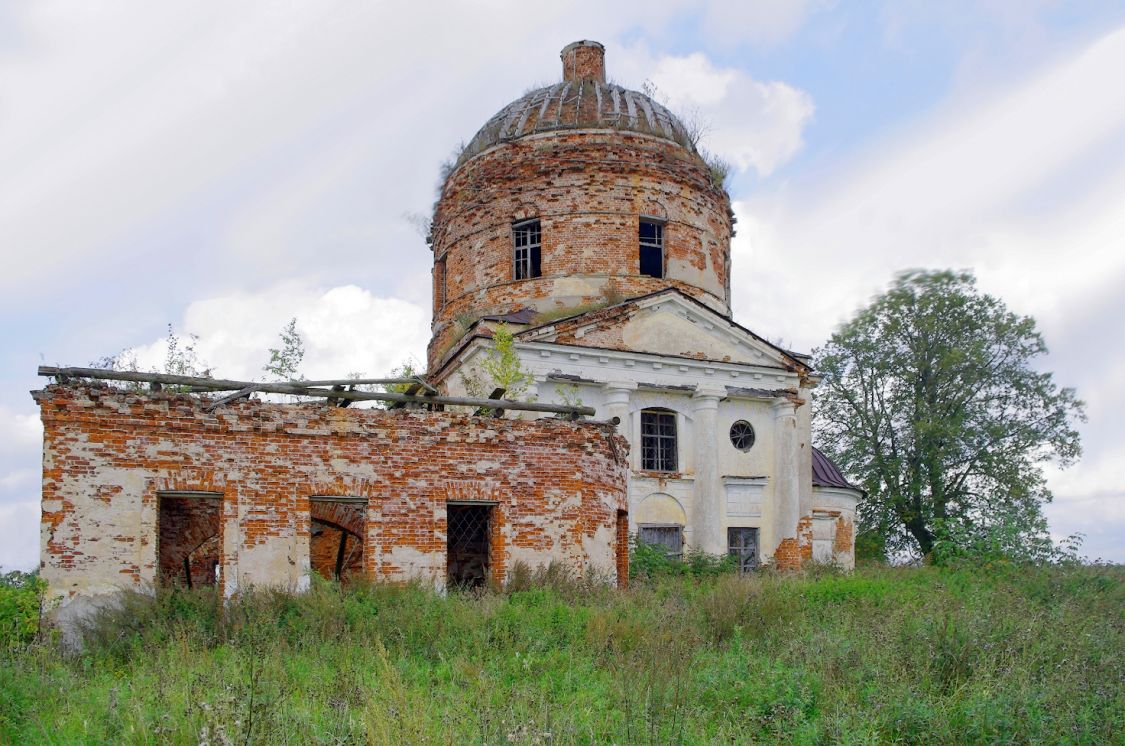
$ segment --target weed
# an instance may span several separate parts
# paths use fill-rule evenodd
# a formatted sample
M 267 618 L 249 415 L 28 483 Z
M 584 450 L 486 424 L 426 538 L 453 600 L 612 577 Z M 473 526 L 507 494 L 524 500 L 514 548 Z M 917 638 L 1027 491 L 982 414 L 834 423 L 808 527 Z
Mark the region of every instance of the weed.
M 179 589 L 124 595 L 89 622 L 82 651 L 66 652 L 46 638 L 0 650 L 0 743 L 80 742 L 263 743 L 727 743 L 736 742 L 959 743 L 1116 742 L 1125 717 L 1122 609 L 1125 576 L 1121 568 L 1068 566 L 998 569 L 865 567 L 848 576 L 825 568 L 794 576 L 766 571 L 741 576 L 721 569 L 719 558 L 650 556 L 638 546 L 633 566 L 647 566 L 626 592 L 606 587 L 588 573 L 559 564 L 538 568 L 515 564 L 505 589 L 444 596 L 418 584 L 392 586 L 358 580 L 345 587 L 317 578 L 305 594 L 254 588 L 224 602 L 208 591 Z

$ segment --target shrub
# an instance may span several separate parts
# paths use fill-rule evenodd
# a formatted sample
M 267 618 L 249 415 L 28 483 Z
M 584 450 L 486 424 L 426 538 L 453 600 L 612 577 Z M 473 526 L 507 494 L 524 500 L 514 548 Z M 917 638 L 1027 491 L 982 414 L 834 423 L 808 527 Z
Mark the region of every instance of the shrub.
M 34 573 L 12 571 L 0 576 L 0 648 L 8 649 L 25 644 L 33 639 L 39 633 L 42 604 L 42 595 L 45 589 L 45 583 Z
M 887 555 L 886 540 L 881 532 L 874 530 L 862 530 L 855 536 L 855 557 L 857 562 L 865 561 L 886 563 L 888 559 Z
M 714 555 L 692 548 L 686 548 L 681 557 L 669 555 L 663 547 L 644 543 L 634 536 L 631 541 L 630 578 L 651 578 L 673 576 L 692 576 L 697 577 L 714 576 L 735 572 L 737 563 L 733 557 L 726 555 Z

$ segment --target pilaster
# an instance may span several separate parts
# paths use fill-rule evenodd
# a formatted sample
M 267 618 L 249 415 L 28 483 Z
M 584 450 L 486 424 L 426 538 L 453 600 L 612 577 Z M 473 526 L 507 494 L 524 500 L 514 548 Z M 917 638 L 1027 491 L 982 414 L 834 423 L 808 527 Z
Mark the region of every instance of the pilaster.
M 718 465 L 718 454 L 717 413 L 719 402 L 726 394 L 725 388 L 711 384 L 701 384 L 695 391 L 692 401 L 693 408 L 695 473 L 694 488 L 696 543 L 697 548 L 712 554 L 726 553 L 727 547 L 723 532 L 725 516 L 725 496 Z
M 800 555 L 797 534 L 797 527 L 800 511 L 800 483 L 798 471 L 799 462 L 796 409 L 794 403 L 785 398 L 776 398 L 771 405 L 774 418 L 774 473 L 773 477 L 774 521 L 773 531 L 775 540 L 774 561 L 780 569 L 798 569 L 800 565 Z

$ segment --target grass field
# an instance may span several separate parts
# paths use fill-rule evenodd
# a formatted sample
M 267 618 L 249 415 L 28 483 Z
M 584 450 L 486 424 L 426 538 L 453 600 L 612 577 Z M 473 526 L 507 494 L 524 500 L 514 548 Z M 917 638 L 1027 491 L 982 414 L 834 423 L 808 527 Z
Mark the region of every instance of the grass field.
M 29 628 L 8 624 L 0 666 L 0 743 L 528 743 L 1122 743 L 1125 739 L 1125 570 L 1118 567 L 1070 567 L 966 569 L 871 567 L 846 575 L 822 570 L 788 577 L 771 574 L 664 577 L 637 582 L 626 592 L 575 582 L 560 573 L 541 573 L 515 591 L 442 597 L 419 587 L 353 586 L 345 590 L 324 582 L 299 597 L 260 590 L 224 607 L 206 593 L 181 592 L 129 597 L 123 609 L 91 628 L 84 653 L 65 655 L 47 634 L 29 642 Z M 19 612 L 10 587 L 0 599 L 0 621 Z

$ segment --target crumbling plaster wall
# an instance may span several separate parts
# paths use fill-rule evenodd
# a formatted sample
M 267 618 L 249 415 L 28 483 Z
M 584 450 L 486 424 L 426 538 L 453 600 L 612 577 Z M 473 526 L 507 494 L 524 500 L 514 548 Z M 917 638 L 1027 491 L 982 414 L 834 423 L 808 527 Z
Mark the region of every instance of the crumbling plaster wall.
M 713 183 L 707 166 L 693 153 L 673 141 L 637 133 L 612 130 L 572 130 L 529 135 L 496 146 L 463 163 L 447 178 L 435 213 L 432 234 L 435 261 L 444 261 L 444 275 L 435 270 L 433 337 L 429 348 L 429 368 L 435 370 L 461 327 L 457 320 L 513 311 L 529 306 L 544 311 L 646 294 L 674 285 L 725 315 L 729 313 L 729 245 L 732 226 L 728 196 Z M 539 217 L 542 230 L 542 277 L 515 281 L 512 268 L 512 222 Z M 654 278 L 639 274 L 638 221 L 642 215 L 664 221 L 665 278 Z
M 41 571 L 53 599 L 99 596 L 123 587 L 144 588 L 157 581 L 157 523 L 159 494 L 170 491 L 216 493 L 221 499 L 221 577 L 228 596 L 249 583 L 302 589 L 309 577 L 310 497 L 334 495 L 366 499 L 364 570 L 373 577 L 394 582 L 418 577 L 442 587 L 445 577 L 447 500 L 496 502 L 493 579 L 502 582 L 514 561 L 542 564 L 555 559 L 579 570 L 593 568 L 614 575 L 618 510 L 627 510 L 627 443 L 606 424 L 546 419 L 524 421 L 402 410 L 388 411 L 239 401 L 207 414 L 200 401 L 186 395 L 125 392 L 95 385 L 53 385 L 32 394 L 40 405 L 44 428 Z

